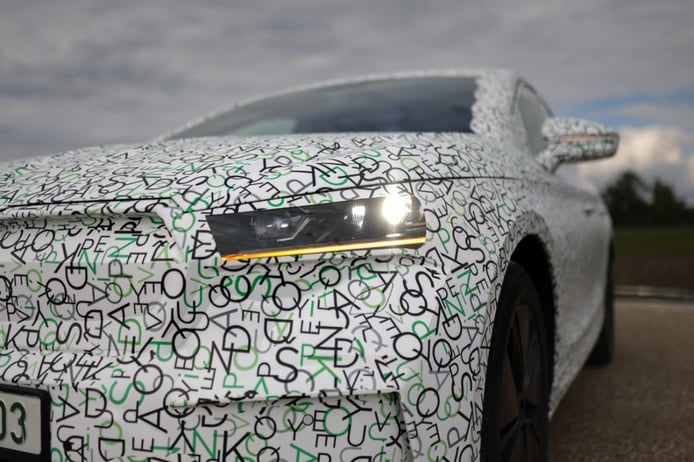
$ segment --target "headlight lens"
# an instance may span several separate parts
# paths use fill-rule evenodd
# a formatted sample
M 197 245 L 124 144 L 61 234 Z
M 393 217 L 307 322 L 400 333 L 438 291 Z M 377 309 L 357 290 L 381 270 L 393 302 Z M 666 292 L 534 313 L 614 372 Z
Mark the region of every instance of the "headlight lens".
M 310 206 L 263 210 L 226 215 L 209 215 L 207 220 L 223 260 L 236 260 L 320 253 L 393 247 L 419 247 L 425 242 L 426 230 L 421 202 L 409 195 L 390 195 L 390 196 Z

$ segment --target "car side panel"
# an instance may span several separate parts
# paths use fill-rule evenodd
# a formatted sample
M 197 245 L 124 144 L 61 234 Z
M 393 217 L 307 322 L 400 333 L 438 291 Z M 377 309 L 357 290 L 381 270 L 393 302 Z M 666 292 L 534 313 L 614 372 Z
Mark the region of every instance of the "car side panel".
M 539 168 L 531 187 L 527 187 L 527 199 L 529 206 L 545 219 L 550 233 L 552 268 L 553 268 L 556 316 L 555 361 L 553 390 L 551 397 L 550 410 L 552 413 L 571 382 L 582 367 L 599 332 L 603 315 L 603 301 L 611 235 L 611 222 L 605 205 L 597 194 L 573 184 L 568 183 L 558 176 L 550 174 Z

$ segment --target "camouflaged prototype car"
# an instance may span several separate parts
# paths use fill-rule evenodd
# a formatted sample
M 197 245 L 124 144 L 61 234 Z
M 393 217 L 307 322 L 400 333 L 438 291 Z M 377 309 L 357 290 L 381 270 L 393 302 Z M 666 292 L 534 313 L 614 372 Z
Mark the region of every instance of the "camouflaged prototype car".
M 613 155 L 619 138 L 597 123 L 554 117 L 534 90 L 511 72 L 488 70 L 373 77 L 318 86 L 247 102 L 146 145 L 89 148 L 0 165 L 0 460 L 44 461 L 141 460 L 170 461 L 400 461 L 537 460 L 545 457 L 548 418 L 586 359 L 608 362 L 612 346 L 611 222 L 599 196 L 564 180 L 554 172 L 562 164 Z

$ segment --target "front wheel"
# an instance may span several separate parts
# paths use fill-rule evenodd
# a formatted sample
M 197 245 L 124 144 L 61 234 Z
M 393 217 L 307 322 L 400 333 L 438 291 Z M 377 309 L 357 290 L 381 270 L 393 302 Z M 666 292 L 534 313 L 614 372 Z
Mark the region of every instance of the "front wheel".
M 546 329 L 540 301 L 536 288 L 526 271 L 518 264 L 511 262 L 504 279 L 493 328 L 486 378 L 483 412 L 481 452 L 482 460 L 487 462 L 506 461 L 545 461 L 547 456 L 548 424 L 548 409 L 550 378 L 550 367 Z

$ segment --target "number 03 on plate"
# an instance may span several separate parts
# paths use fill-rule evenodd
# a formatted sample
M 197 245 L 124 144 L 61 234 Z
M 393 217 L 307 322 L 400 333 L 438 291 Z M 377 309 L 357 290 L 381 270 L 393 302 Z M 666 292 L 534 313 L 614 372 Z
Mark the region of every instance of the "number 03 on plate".
M 47 393 L 39 390 L 5 385 L 0 385 L 0 460 L 16 460 L 36 462 L 48 461 L 49 443 L 48 423 L 49 415 L 49 398 Z

